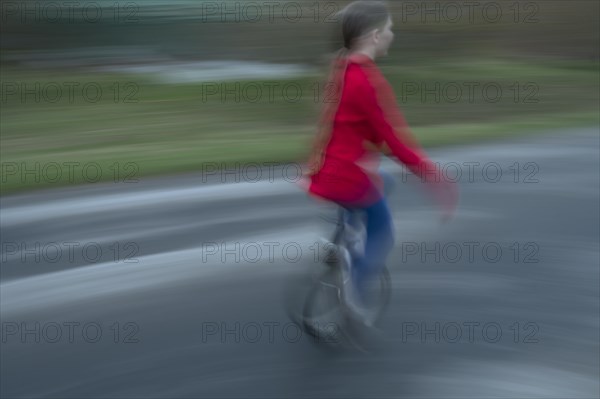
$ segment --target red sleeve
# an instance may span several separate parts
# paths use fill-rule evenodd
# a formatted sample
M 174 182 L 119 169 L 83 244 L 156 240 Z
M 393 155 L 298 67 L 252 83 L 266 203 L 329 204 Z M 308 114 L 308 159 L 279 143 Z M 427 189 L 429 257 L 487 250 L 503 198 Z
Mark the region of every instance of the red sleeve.
M 411 135 L 407 124 L 396 104 L 392 89 L 384 79 L 377 76 L 360 68 L 356 68 L 354 76 L 354 96 L 357 100 L 357 105 L 366 115 L 376 137 L 387 145 L 395 157 L 401 162 L 412 172 L 424 180 L 425 176 L 430 179 L 434 178 L 439 179 L 435 164 L 429 160 L 425 153 L 421 150 Z M 373 83 L 380 88 L 381 92 L 377 92 Z

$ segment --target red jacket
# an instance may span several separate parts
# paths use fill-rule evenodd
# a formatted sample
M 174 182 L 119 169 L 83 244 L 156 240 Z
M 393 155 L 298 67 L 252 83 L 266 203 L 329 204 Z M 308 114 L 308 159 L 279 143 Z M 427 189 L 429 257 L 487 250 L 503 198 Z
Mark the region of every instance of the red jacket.
M 394 156 L 418 176 L 434 177 L 435 166 L 418 146 L 409 133 L 408 126 L 398 107 L 393 90 L 374 62 L 366 55 L 354 54 L 348 60 L 338 107 L 330 116 L 330 133 L 321 160 L 320 168 L 310 175 L 309 193 L 328 200 L 356 206 L 368 206 L 378 201 L 382 196 L 382 182 L 378 172 L 381 151 L 385 143 Z

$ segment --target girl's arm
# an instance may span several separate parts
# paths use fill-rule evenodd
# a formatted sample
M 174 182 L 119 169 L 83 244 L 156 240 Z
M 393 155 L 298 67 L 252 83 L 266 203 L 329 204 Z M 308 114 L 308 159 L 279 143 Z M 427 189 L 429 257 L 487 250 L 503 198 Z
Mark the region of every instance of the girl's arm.
M 354 82 L 353 86 L 354 90 L 353 96 L 359 109 L 365 114 L 377 138 L 383 141 L 383 152 L 391 153 L 413 173 L 425 180 L 430 180 L 435 177 L 436 165 L 431 162 L 412 137 L 407 124 L 403 116 L 396 106 L 394 98 L 389 98 L 389 93 L 377 93 L 370 81 L 366 71 L 361 68 L 354 68 L 351 78 Z
M 407 123 L 397 106 L 391 87 L 383 80 L 378 81 L 381 92 L 376 91 L 371 81 L 379 78 L 373 75 L 369 80 L 369 73 L 361 68 L 356 68 L 352 77 L 354 83 L 353 87 L 355 91 L 353 95 L 357 102 L 357 106 L 364 112 L 376 136 L 383 142 L 384 152 L 385 148 L 411 171 L 425 182 L 435 184 L 427 184 L 438 202 L 443 206 L 446 211 L 451 213 L 456 206 L 458 199 L 458 193 L 454 185 L 446 182 L 441 172 L 420 147 L 412 136 Z

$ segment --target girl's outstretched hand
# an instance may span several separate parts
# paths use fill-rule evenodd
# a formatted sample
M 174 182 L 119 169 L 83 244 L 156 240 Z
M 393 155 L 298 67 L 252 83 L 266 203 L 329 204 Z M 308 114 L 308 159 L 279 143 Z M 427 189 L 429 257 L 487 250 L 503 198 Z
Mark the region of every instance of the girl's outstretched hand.
M 458 187 L 457 183 L 450 182 L 442 178 L 439 182 L 431 184 L 436 202 L 437 202 L 440 207 L 441 213 L 440 222 L 444 224 L 453 219 L 458 205 L 459 195 Z

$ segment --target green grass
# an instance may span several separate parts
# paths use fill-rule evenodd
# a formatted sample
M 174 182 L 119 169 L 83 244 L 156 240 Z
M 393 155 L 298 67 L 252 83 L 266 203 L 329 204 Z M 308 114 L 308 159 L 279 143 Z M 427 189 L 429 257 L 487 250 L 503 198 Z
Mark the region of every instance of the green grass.
M 269 82 L 238 82 L 242 85 L 254 83 L 265 89 L 269 83 L 298 85 L 302 94 L 296 102 L 287 101 L 280 89 L 275 89 L 272 101 L 265 95 L 255 103 L 245 101 L 235 102 L 232 94 L 223 102 L 218 95 L 202 97 L 203 84 L 159 84 L 146 77 L 75 72 L 48 74 L 3 70 L 3 82 L 26 83 L 29 89 L 38 82 L 43 86 L 50 82 L 77 82 L 81 87 L 90 81 L 99 84 L 103 94 L 98 103 L 87 102 L 77 89 L 71 104 L 65 93 L 57 103 L 35 102 L 33 94 L 28 94 L 23 102 L 19 95 L 2 94 L 0 149 L 2 164 L 2 195 L 40 188 L 85 183 L 93 178 L 93 169 L 84 175 L 80 166 L 96 163 L 102 173 L 99 181 L 123 180 L 129 171 L 136 179 L 161 174 L 198 170 L 206 163 L 263 162 L 302 161 L 307 153 L 319 104 L 324 98 L 323 88 L 316 92 L 317 76 Z M 395 66 L 384 62 L 381 67 L 397 93 L 399 103 L 416 136 L 425 147 L 462 143 L 586 125 L 598 125 L 599 89 L 597 66 L 575 62 L 529 62 L 490 59 L 486 60 L 445 60 L 435 65 L 413 65 Z M 498 102 L 488 101 L 477 88 L 470 98 L 466 92 L 455 103 L 442 96 L 437 102 L 431 93 L 422 98 L 420 93 L 406 93 L 406 88 L 465 87 L 473 81 L 479 85 L 494 84 L 504 91 Z M 78 162 L 71 180 L 64 166 L 62 179 L 53 180 L 53 169 L 39 176 L 11 173 L 12 167 L 34 170 L 38 164 L 40 171 L 51 163 Z M 132 87 L 138 90 L 133 97 L 138 102 L 123 102 L 124 96 L 133 93 Z M 115 82 L 119 82 L 119 99 L 115 102 Z M 227 82 L 228 88 L 235 88 L 234 82 Z M 134 86 L 123 86 L 130 81 Z

